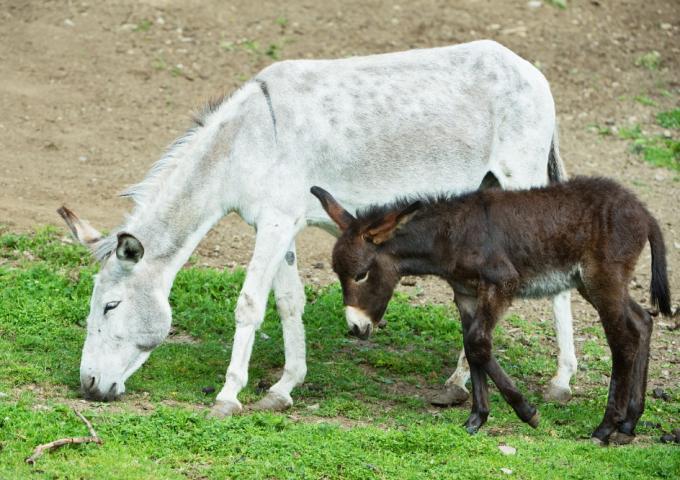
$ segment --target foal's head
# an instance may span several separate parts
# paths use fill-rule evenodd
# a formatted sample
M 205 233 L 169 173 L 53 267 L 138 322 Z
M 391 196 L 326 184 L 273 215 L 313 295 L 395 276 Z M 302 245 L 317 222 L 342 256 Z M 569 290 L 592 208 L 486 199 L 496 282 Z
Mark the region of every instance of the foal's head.
M 88 398 L 99 400 L 113 400 L 125 391 L 125 382 L 144 362 L 154 348 L 163 341 L 169 332 L 171 321 L 171 310 L 159 271 L 144 256 L 144 247 L 136 237 L 128 233 L 120 233 L 115 237 L 104 240 L 99 232 L 63 206 L 59 211 L 77 239 L 94 251 L 107 247 L 101 258 L 101 270 L 95 277 L 87 324 L 87 334 L 81 358 L 80 375 L 83 393 Z
M 419 202 L 412 203 L 406 207 L 387 212 L 377 218 L 366 219 L 356 218 L 348 212 L 326 191 L 318 187 L 312 187 L 311 191 L 320 201 L 326 212 L 342 232 L 333 249 L 332 260 L 333 269 L 338 276 L 343 290 L 343 298 L 346 309 L 346 319 L 351 332 L 362 339 L 366 339 L 381 321 L 400 276 L 397 259 L 390 251 L 387 244 L 398 228 L 407 222 L 420 206 Z

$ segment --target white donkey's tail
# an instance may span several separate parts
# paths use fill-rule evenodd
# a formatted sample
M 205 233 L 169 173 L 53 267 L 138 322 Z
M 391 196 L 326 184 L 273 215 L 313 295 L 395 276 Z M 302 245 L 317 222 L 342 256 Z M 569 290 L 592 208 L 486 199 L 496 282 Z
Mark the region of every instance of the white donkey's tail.
M 551 144 L 548 161 L 548 177 L 550 183 L 562 182 L 567 180 L 568 178 L 562 159 L 559 152 L 559 146 L 558 127 L 556 122 Z

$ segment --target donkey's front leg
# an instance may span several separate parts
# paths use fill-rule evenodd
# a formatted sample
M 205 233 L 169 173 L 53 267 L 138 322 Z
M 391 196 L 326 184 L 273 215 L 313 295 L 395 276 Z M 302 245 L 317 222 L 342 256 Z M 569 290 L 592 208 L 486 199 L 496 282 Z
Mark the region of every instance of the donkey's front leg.
M 225 416 L 241 411 L 242 407 L 236 396 L 246 384 L 248 379 L 248 367 L 256 332 L 263 320 L 268 296 L 272 283 L 281 263 L 284 259 L 288 248 L 298 231 L 302 228 L 302 224 L 280 213 L 272 213 L 258 220 L 255 247 L 235 311 L 236 327 L 230 364 L 227 370 L 225 385 L 218 395 L 211 413 L 215 416 Z
M 298 273 L 294 242 L 288 250 L 275 278 L 273 284 L 278 312 L 282 325 L 285 353 L 285 362 L 283 374 L 280 380 L 270 388 L 266 396 L 250 407 L 255 410 L 282 410 L 291 406 L 293 402 L 290 393 L 293 388 L 303 382 L 307 371 L 305 349 L 305 334 L 302 318 L 305 302 L 304 289 Z

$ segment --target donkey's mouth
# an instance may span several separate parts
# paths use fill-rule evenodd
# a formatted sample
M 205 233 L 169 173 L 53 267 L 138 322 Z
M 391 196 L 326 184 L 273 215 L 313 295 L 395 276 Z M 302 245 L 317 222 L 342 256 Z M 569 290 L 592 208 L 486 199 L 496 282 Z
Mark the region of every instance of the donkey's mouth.
M 92 388 L 88 388 L 85 386 L 81 386 L 81 393 L 84 398 L 91 401 L 101 401 L 106 402 L 118 400 L 124 393 L 124 388 L 119 391 L 118 387 L 118 383 L 114 382 L 109 388 L 107 392 L 103 392 L 97 387 Z
M 370 337 L 371 333 L 372 330 L 370 325 L 367 326 L 363 331 L 356 325 L 354 325 L 350 331 L 350 335 L 354 336 L 362 340 L 366 340 Z

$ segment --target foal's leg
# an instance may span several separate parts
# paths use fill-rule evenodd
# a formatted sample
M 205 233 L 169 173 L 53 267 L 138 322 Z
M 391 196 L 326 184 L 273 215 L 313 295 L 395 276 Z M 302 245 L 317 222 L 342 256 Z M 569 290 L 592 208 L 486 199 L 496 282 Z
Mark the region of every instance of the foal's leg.
M 553 297 L 553 309 L 556 337 L 558 345 L 559 354 L 558 359 L 558 368 L 548 387 L 544 393 L 545 400 L 562 403 L 566 403 L 571 399 L 572 393 L 569 385 L 571 377 L 577 372 L 577 361 L 575 353 L 573 335 L 573 320 L 571 310 L 571 295 L 569 291 L 564 291 Z
M 610 437 L 610 441 L 617 443 L 630 443 L 634 437 L 634 430 L 644 410 L 649 358 L 649 350 L 651 335 L 653 328 L 653 322 L 651 316 L 641 306 L 631 299 L 629 299 L 629 307 L 631 314 L 630 318 L 635 324 L 637 329 L 640 333 L 639 346 L 633 367 L 631 391 L 625 419 L 618 427 L 618 432 L 616 432 Z
M 227 372 L 225 385 L 216 398 L 216 403 L 212 409 L 212 414 L 216 416 L 225 416 L 242 410 L 242 406 L 236 397 L 248 381 L 248 367 L 256 332 L 263 320 L 268 296 L 274 278 L 295 236 L 304 225 L 276 210 L 268 212 L 258 219 L 255 249 L 248 268 L 246 278 L 238 300 L 235 312 L 236 323 L 231 360 Z
M 470 373 L 472 381 L 472 405 L 471 412 L 464 425 L 468 432 L 472 434 L 476 432 L 486 421 L 489 413 L 488 396 L 488 387 L 485 371 L 478 365 L 470 362 Z M 455 297 L 455 302 L 459 310 L 463 329 L 463 340 L 465 350 L 469 356 L 472 346 L 469 342 L 471 330 L 475 328 L 475 320 L 474 316 L 477 305 L 477 301 L 475 297 L 467 296 L 456 292 Z
M 598 311 L 612 355 L 612 369 L 607 404 L 603 420 L 593 432 L 592 438 L 602 443 L 607 443 L 612 433 L 616 431 L 626 416 L 631 395 L 631 385 L 633 378 L 633 365 L 636 360 L 641 335 L 637 329 L 627 302 L 628 297 L 623 286 L 616 285 L 615 277 L 617 272 L 610 271 L 607 276 L 611 277 L 598 282 L 599 288 L 590 287 L 598 293 L 592 296 L 585 292 L 584 297 L 593 304 Z
M 305 302 L 304 289 L 298 273 L 295 249 L 294 242 L 289 248 L 283 261 L 274 279 L 273 284 L 278 312 L 282 323 L 285 354 L 285 362 L 283 374 L 280 380 L 270 388 L 266 396 L 250 407 L 255 410 L 282 410 L 291 406 L 293 402 L 290 393 L 293 388 L 303 382 L 307 371 L 305 352 L 305 334 L 302 318 Z
M 498 363 L 493 354 L 492 331 L 497 321 L 510 304 L 509 297 L 503 296 L 493 284 L 480 289 L 480 294 L 474 321 L 474 329 L 470 331 L 466 352 L 471 366 L 475 364 L 481 365 L 486 373 L 492 380 L 499 390 L 506 401 L 513 409 L 521 420 L 536 428 L 538 424 L 540 417 L 535 407 L 526 401 L 524 397 Z

